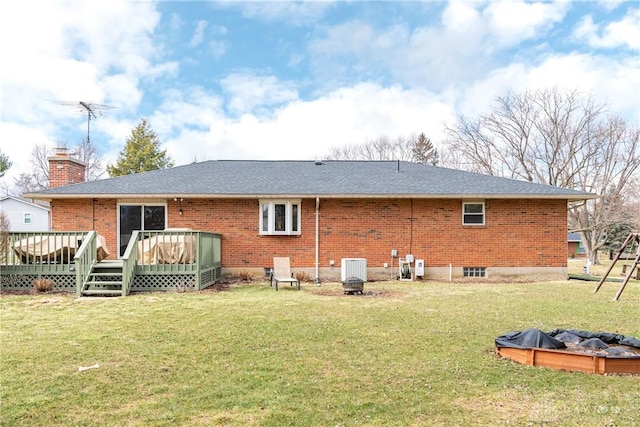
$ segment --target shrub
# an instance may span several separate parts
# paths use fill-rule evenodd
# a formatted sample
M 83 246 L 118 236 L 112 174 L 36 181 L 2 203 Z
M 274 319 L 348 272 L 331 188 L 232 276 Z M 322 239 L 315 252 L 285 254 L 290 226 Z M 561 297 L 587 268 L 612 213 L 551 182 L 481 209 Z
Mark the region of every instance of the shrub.
M 33 283 L 35 291 L 38 292 L 47 292 L 52 290 L 53 288 L 54 282 L 50 279 L 36 279 Z
M 248 282 L 253 280 L 253 274 L 248 271 L 240 271 L 238 275 L 238 279 L 241 281 Z
M 303 271 L 298 271 L 294 273 L 295 278 L 299 281 L 302 282 L 308 282 L 312 280 L 310 275 L 307 272 Z

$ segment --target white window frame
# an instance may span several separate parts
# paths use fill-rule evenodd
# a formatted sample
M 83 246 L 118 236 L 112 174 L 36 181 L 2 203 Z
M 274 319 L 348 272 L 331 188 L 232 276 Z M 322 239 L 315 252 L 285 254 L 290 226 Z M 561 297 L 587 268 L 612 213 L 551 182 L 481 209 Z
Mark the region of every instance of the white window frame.
M 32 216 L 31 212 L 24 212 L 23 219 L 23 223 L 26 224 L 32 224 Z
M 292 200 L 294 199 L 278 200 L 267 199 L 259 201 L 259 225 L 260 235 L 301 235 L 301 201 L 298 199 Z M 276 227 L 275 222 L 276 218 L 275 211 L 277 205 L 285 205 L 285 219 L 284 230 L 276 231 Z M 292 219 L 294 206 L 297 206 L 297 220 L 294 228 Z M 267 224 L 265 224 L 263 216 L 263 211 L 266 207 L 267 211 Z
M 466 226 L 484 226 L 486 218 L 485 201 L 463 201 L 462 208 L 462 224 Z M 482 208 L 482 213 L 477 213 L 473 212 L 469 213 L 466 212 L 466 207 L 472 205 L 480 205 Z M 479 216 L 482 218 L 482 222 L 465 222 L 467 216 L 475 216 L 473 217 Z
M 463 277 L 479 277 L 483 278 L 487 277 L 486 268 L 487 267 L 463 267 Z

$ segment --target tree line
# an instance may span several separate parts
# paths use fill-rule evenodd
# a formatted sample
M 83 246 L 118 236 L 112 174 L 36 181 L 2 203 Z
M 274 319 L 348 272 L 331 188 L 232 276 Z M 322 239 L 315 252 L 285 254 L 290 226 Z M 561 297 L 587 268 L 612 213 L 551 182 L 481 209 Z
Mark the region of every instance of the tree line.
M 571 204 L 568 211 L 569 232 L 579 232 L 591 262 L 597 263 L 598 249 L 617 247 L 630 231 L 640 229 L 640 129 L 610 111 L 607 103 L 598 101 L 590 95 L 573 90 L 551 88 L 509 94 L 497 98 L 486 113 L 474 117 L 459 115 L 454 123 L 445 125 L 445 139 L 439 143 L 440 151 L 425 133 L 391 136 L 383 135 L 371 140 L 341 145 L 330 149 L 323 158 L 330 160 L 401 160 L 535 182 L 597 194 L 597 199 Z M 84 140 L 73 148 L 75 156 L 87 164 L 87 180 L 99 179 L 107 174 L 111 177 L 172 167 L 175 163 L 161 146 L 161 141 L 145 118 L 131 132 L 115 164 L 103 166 L 102 158 L 93 145 Z M 48 149 L 44 144 L 33 149 L 31 172 L 20 174 L 13 184 L 19 193 L 36 191 L 48 186 Z M 0 178 L 12 164 L 6 155 L 0 152 Z

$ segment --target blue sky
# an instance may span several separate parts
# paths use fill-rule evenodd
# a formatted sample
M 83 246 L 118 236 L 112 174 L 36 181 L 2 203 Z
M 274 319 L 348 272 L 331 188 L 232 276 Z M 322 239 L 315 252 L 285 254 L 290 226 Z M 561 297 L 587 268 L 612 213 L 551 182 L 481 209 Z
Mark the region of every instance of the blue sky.
M 639 1 L 537 2 L 505 1 L 316 2 L 69 1 L 35 1 L 3 2 L 0 8 L 0 34 L 2 40 L 0 148 L 14 163 L 1 184 L 10 188 L 13 178 L 30 168 L 31 151 L 37 143 L 55 147 L 61 141 L 73 146 L 86 136 L 86 115 L 53 101 L 90 102 L 113 106 L 91 123 L 91 139 L 107 162 L 114 162 L 132 128 L 145 117 L 177 164 L 213 159 L 312 159 L 321 157 L 333 147 L 365 142 L 383 135 L 402 136 L 424 132 L 437 146 L 443 138 L 442 128 L 459 114 L 475 115 L 488 111 L 497 95 L 554 86 L 590 93 L 637 127 L 640 122 L 640 5 Z

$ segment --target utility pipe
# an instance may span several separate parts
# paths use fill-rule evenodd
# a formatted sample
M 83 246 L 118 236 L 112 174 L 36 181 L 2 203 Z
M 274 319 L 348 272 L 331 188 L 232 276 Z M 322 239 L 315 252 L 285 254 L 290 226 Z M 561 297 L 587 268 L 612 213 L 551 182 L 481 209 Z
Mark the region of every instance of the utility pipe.
M 320 201 L 319 197 L 316 197 L 315 220 L 315 281 L 317 285 L 320 285 L 319 270 L 319 207 Z

